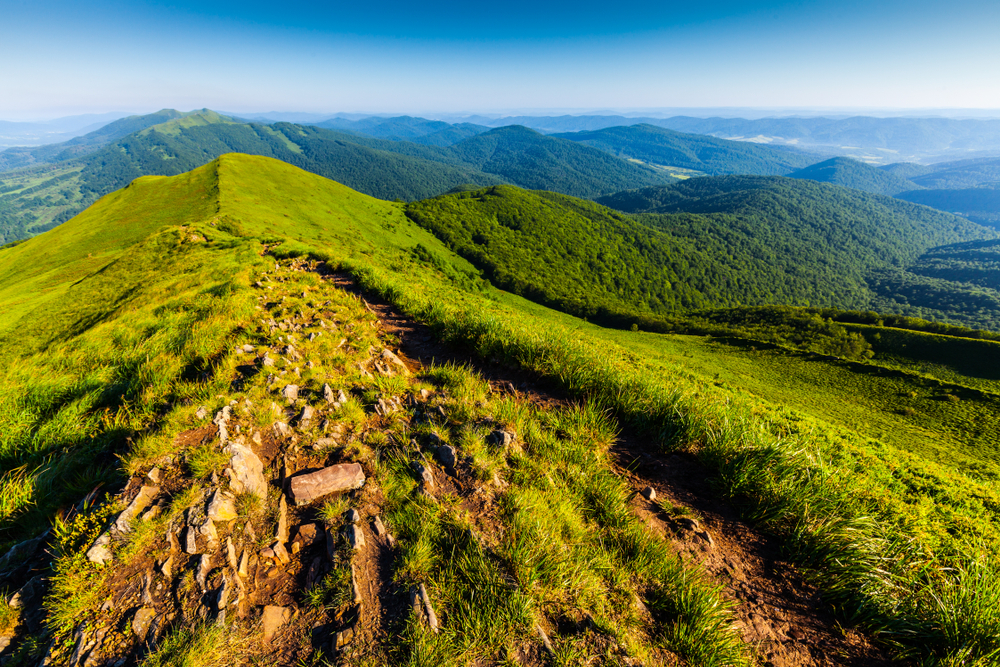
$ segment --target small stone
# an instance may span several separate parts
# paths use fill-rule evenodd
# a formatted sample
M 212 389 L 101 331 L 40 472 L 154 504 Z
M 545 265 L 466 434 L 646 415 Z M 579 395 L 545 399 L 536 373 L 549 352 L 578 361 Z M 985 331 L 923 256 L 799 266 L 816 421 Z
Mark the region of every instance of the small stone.
M 344 532 L 347 540 L 353 550 L 359 550 L 365 546 L 365 540 L 363 532 L 360 526 L 352 523 L 347 526 Z
M 421 389 L 419 393 L 422 399 L 426 400 L 430 397 L 431 393 L 429 389 L 423 388 L 425 389 Z
M 226 541 L 227 559 L 230 567 L 234 570 L 238 570 L 238 565 L 235 547 L 232 541 L 231 536 L 227 536 Z
M 316 411 L 309 405 L 304 406 L 299 418 L 299 427 L 303 429 L 308 429 L 310 426 Z
M 457 453 L 454 447 L 450 445 L 442 445 L 437 448 L 436 453 L 437 457 L 446 468 L 454 468 L 457 461 Z
M 262 617 L 263 637 L 266 642 L 273 638 L 277 631 L 291 619 L 291 610 L 285 607 L 268 605 L 264 607 Z
M 196 539 L 197 530 L 193 527 L 187 527 L 185 531 L 185 535 L 184 552 L 190 555 L 195 555 L 199 553 L 197 546 Z
M 323 388 L 323 392 L 324 400 L 329 404 L 336 402 L 336 398 L 332 389 L 329 384 L 324 384 Z
M 249 553 L 249 549 L 244 549 L 241 557 L 239 567 L 237 571 L 238 575 L 242 578 L 248 577 Z
M 338 393 L 336 401 L 342 405 L 347 402 L 348 398 L 346 394 L 342 390 L 338 390 Z
M 151 469 L 146 475 L 154 484 L 159 484 L 162 478 L 162 471 L 157 467 Z
M 315 472 L 299 475 L 291 478 L 290 485 L 291 495 L 296 505 L 304 505 L 329 494 L 361 488 L 365 481 L 365 476 L 360 464 L 355 463 L 330 466 Z
M 516 435 L 512 432 L 501 430 L 497 430 L 492 432 L 488 439 L 493 445 L 499 448 L 504 449 L 510 446 L 516 441 Z
M 114 526 L 120 533 L 127 533 L 131 531 L 131 523 L 136 516 L 149 506 L 159 493 L 159 486 L 147 486 L 143 485 L 136 496 L 121 513 L 116 520 Z
M 434 488 L 435 484 L 433 476 L 430 470 L 420 462 L 416 461 L 412 463 L 412 467 L 419 480 L 430 489 Z
M 352 524 L 357 524 L 360 520 L 360 514 L 356 509 L 352 508 L 345 513 L 345 517 L 348 522 Z
M 254 452 L 244 445 L 236 442 L 232 442 L 227 445 L 226 450 L 231 455 L 230 466 L 232 473 L 230 485 L 237 494 L 244 491 L 253 493 L 265 501 L 267 494 L 267 483 L 263 474 L 263 464 Z
M 283 544 L 289 541 L 288 515 L 286 497 L 282 494 L 279 501 L 278 518 L 277 522 L 276 539 Z
M 270 547 L 264 547 L 260 552 L 261 558 L 267 558 L 272 559 L 276 558 L 276 555 L 274 549 Z
M 706 543 L 709 548 L 714 548 L 714 541 L 710 535 L 707 531 L 701 531 L 694 534 L 699 538 Z
M 133 633 L 139 641 L 145 641 L 147 635 L 151 624 L 156 616 L 156 612 L 154 608 L 146 606 L 138 610 L 132 620 L 131 625 Z
M 163 563 L 160 569 L 164 577 L 168 579 L 172 579 L 173 575 L 173 569 L 174 559 L 173 555 L 169 555 Z
M 646 486 L 640 493 L 646 500 L 651 502 L 656 500 L 656 491 L 650 486 Z
M 273 429 L 275 433 L 278 437 L 282 437 L 286 438 L 292 436 L 292 430 L 288 424 L 284 422 L 275 422 L 273 425 Z
M 355 629 L 353 625 L 352 625 L 336 633 L 334 640 L 334 647 L 338 650 L 343 648 L 350 644 L 354 637 Z
M 216 490 L 213 495 L 210 503 L 208 507 L 208 518 L 213 521 L 227 522 L 236 519 L 238 516 L 234 500 L 224 495 L 220 490 Z
M 202 421 L 207 418 L 208 414 L 209 414 L 208 409 L 204 406 L 200 406 L 195 414 L 196 418 L 200 421 Z
M 282 395 L 285 399 L 288 404 L 293 404 L 298 398 L 298 393 L 299 389 L 297 385 L 291 384 L 286 385 L 282 391 Z
M 209 554 L 203 554 L 200 558 L 196 576 L 196 581 L 202 592 L 206 592 L 207 577 L 212 568 L 212 556 Z
M 242 347 L 242 351 L 245 353 L 252 353 L 255 351 L 255 347 L 253 345 L 249 344 L 244 344 Z
M 438 631 L 438 621 L 425 586 L 422 582 L 419 586 L 420 597 L 423 603 L 425 611 L 427 615 L 428 625 L 432 632 L 437 633 Z
M 384 349 L 381 354 L 381 358 L 385 361 L 396 367 L 396 370 L 406 376 L 410 375 L 410 372 L 403 361 L 395 354 L 388 349 Z
M 290 562 L 290 556 L 284 544 L 279 541 L 272 546 L 272 549 L 277 559 L 281 564 L 286 565 Z
M 110 549 L 111 537 L 109 533 L 105 532 L 100 535 L 86 553 L 86 557 L 91 562 L 101 565 L 112 559 L 112 554 Z
M 261 359 L 261 365 L 264 367 L 273 367 L 275 364 L 275 362 L 266 352 Z

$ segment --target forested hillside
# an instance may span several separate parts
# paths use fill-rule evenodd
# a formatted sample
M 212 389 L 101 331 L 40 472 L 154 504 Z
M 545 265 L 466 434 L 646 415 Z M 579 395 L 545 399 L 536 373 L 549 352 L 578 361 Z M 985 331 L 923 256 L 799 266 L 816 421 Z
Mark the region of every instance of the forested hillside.
M 154 125 L 160 124 L 177 118 L 200 113 L 196 112 L 183 113 L 168 108 L 152 114 L 126 117 L 112 122 L 99 129 L 87 134 L 62 143 L 30 148 L 11 148 L 0 153 L 0 172 L 42 164 L 63 161 L 92 152 L 115 140 Z
M 919 186 L 894 172 L 877 168 L 853 159 L 839 157 L 827 160 L 788 174 L 792 178 L 803 179 L 832 184 L 881 195 L 895 196 L 902 192 L 918 189 Z
M 446 195 L 409 205 L 408 215 L 483 270 L 490 279 L 509 290 L 577 314 L 602 317 L 623 308 L 659 314 L 713 306 L 785 304 L 867 309 L 875 296 L 866 282 L 874 269 L 908 265 L 926 249 L 946 243 L 990 237 L 989 231 L 960 219 L 882 197 L 807 182 L 776 178 L 723 177 L 692 179 L 672 187 L 634 191 L 601 200 L 627 201 L 638 211 L 671 211 L 625 216 L 590 202 L 546 192 L 527 192 L 510 186 Z
M 792 149 L 723 140 L 708 136 L 683 133 L 646 124 L 639 124 L 598 130 L 556 134 L 554 136 L 591 146 L 618 156 L 630 158 L 658 165 L 679 167 L 714 175 L 733 174 L 783 175 L 817 161 L 815 155 Z
M 483 171 L 503 176 L 508 181 L 529 189 L 543 189 L 581 197 L 593 197 L 627 188 L 664 183 L 672 179 L 669 175 L 610 155 L 603 151 L 566 140 L 547 136 L 521 126 L 510 126 L 496 129 L 465 140 L 453 146 L 450 150 L 462 161 Z

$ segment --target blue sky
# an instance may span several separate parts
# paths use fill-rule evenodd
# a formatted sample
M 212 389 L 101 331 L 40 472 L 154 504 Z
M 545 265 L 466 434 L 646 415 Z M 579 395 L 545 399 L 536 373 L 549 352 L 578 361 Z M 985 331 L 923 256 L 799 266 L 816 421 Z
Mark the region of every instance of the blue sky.
M 390 0 L 313 4 L 294 2 L 80 2 L 0 0 L 0 118 L 11 120 L 114 110 L 145 112 L 167 107 L 185 110 L 204 107 L 239 112 L 282 110 L 415 113 L 450 112 L 509 112 L 551 109 L 651 109 L 667 107 L 1000 108 L 1000 3 L 848 0 L 816 2 L 592 2 L 421 3 Z

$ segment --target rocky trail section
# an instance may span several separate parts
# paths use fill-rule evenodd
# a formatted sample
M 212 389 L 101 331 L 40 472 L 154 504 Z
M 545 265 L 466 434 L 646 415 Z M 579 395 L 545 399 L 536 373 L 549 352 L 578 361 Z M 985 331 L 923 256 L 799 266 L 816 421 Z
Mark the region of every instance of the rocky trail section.
M 162 444 L 158 453 L 127 461 L 134 473 L 122 491 L 102 504 L 89 498 L 51 532 L 16 547 L 0 561 L 0 576 L 19 583 L 7 606 L 21 610 L 0 644 L 0 660 L 71 666 L 166 664 L 186 650 L 200 650 L 203 664 L 388 664 L 576 664 L 615 665 L 734 664 L 760 661 L 775 665 L 871 664 L 875 655 L 859 637 L 838 635 L 834 622 L 817 611 L 818 599 L 775 558 L 775 548 L 718 507 L 697 505 L 708 493 L 690 482 L 701 474 L 689 461 L 682 465 L 614 444 L 615 426 L 549 390 L 529 375 L 487 363 L 478 376 L 455 364 L 471 362 L 383 302 L 360 294 L 349 278 L 314 262 L 292 261 L 257 276 L 257 322 L 231 351 L 226 391 L 204 396 L 202 405 L 191 404 L 188 428 Z M 649 486 L 677 505 L 695 505 L 707 530 L 685 530 L 685 519 L 630 491 Z M 734 614 L 712 596 L 712 580 L 723 583 Z M 683 607 L 684 599 L 700 599 L 702 607 Z

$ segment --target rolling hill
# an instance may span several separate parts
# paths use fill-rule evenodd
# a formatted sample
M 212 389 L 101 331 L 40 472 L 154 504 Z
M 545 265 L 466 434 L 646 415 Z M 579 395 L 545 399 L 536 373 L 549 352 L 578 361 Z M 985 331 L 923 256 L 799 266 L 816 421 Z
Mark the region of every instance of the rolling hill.
M 893 171 L 877 168 L 859 161 L 848 158 L 839 157 L 827 160 L 786 175 L 791 178 L 803 179 L 832 184 L 876 194 L 891 196 L 918 189 L 916 184 L 899 175 Z
M 666 183 L 671 177 L 661 172 L 609 155 L 605 152 L 564 139 L 546 136 L 522 126 L 509 126 L 495 129 L 460 142 L 451 147 L 450 151 L 466 164 L 486 172 L 500 175 L 510 182 L 529 189 L 544 189 L 580 197 L 593 197 L 617 191 L 621 184 L 632 183 L 628 187 Z
M 714 175 L 729 174 L 783 175 L 812 163 L 817 156 L 792 149 L 757 145 L 750 143 L 729 141 L 702 135 L 686 134 L 646 124 L 634 125 L 551 135 L 603 150 L 617 156 L 638 160 L 655 165 L 678 167 Z
M 866 283 L 873 270 L 908 265 L 929 248 L 962 240 L 985 239 L 993 235 L 983 227 L 949 215 L 890 199 L 830 186 L 777 177 L 708 177 L 688 180 L 676 185 L 626 192 L 597 200 L 627 212 L 644 214 L 630 217 L 589 202 L 548 192 L 530 192 L 507 186 L 451 194 L 411 204 L 406 212 L 504 288 L 581 316 L 614 318 L 624 310 L 663 314 L 697 308 L 767 304 L 807 305 L 866 310 L 877 296 Z

